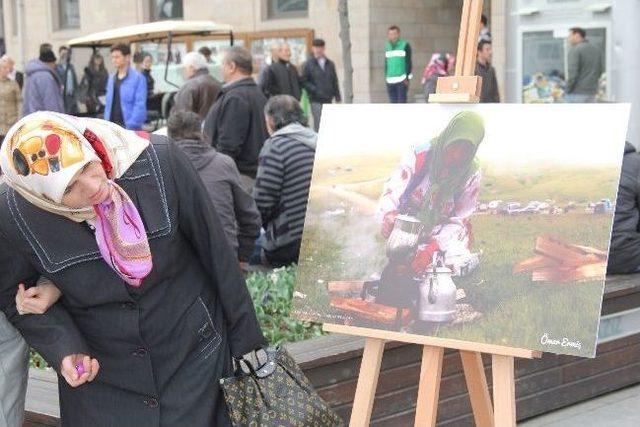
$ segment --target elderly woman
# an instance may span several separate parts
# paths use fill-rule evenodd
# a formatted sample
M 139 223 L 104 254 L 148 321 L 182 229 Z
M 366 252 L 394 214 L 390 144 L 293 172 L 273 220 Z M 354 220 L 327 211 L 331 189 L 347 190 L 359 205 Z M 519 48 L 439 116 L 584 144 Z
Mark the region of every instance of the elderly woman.
M 483 119 L 476 112 L 464 111 L 454 116 L 443 131 L 429 141 L 415 147 L 403 160 L 385 185 L 379 202 L 378 217 L 381 223 L 383 236 L 389 239 L 399 216 L 409 216 L 418 219 L 422 228 L 415 252 L 391 257 L 382 274 L 377 302 L 384 304 L 409 307 L 417 291 L 414 278 L 423 276 L 437 253 L 444 256 L 444 263 L 451 268 L 455 275 L 461 275 L 477 265 L 471 252 L 472 238 L 470 217 L 475 212 L 481 180 L 481 173 L 476 157 L 477 151 L 484 137 L 485 132 Z M 411 291 L 398 292 L 399 286 Z
M 24 117 L 10 130 L 0 152 L 0 162 L 8 181 L 0 193 L 0 308 L 27 341 L 60 375 L 59 385 L 62 426 L 119 426 L 230 425 L 218 381 L 232 372 L 232 360 L 265 344 L 244 280 L 202 182 L 186 157 L 163 137 L 127 131 L 108 122 L 43 112 Z M 38 276 L 47 277 L 59 287 L 63 297 L 41 315 L 19 315 L 16 305 L 17 284 L 24 283 L 29 290 Z

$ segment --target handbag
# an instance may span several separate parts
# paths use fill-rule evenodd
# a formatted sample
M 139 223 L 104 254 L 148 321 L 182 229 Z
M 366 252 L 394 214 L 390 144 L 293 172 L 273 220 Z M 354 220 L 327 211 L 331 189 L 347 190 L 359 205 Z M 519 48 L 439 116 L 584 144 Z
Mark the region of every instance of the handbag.
M 220 380 L 229 416 L 234 426 L 279 427 L 331 427 L 344 426 L 344 421 L 320 398 L 293 359 L 283 347 L 270 347 L 263 349 L 266 353 L 266 362 L 256 370 L 250 361 L 243 358 L 235 360 L 234 376 Z M 241 368 L 245 366 L 247 372 Z

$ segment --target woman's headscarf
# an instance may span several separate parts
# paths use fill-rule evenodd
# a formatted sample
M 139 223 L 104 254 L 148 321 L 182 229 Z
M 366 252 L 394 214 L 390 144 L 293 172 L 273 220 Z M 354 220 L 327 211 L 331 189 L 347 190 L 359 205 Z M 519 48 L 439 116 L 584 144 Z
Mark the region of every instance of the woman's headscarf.
M 425 230 L 430 230 L 441 222 L 443 204 L 460 191 L 469 180 L 479 169 L 475 156 L 480 144 L 484 137 L 484 121 L 480 115 L 471 111 L 463 111 L 454 116 L 447 126 L 440 134 L 432 140 L 431 144 L 428 168 L 429 185 L 420 214 Z M 445 157 L 448 148 L 454 144 L 462 142 L 467 150 L 463 160 L 446 166 Z
M 9 131 L 0 150 L 0 165 L 5 175 L 6 182 L 28 201 L 41 209 L 63 216 L 77 222 L 88 220 L 96 227 L 96 239 L 103 258 L 131 286 L 139 286 L 151 269 L 151 256 L 144 225 L 136 208 L 127 195 L 113 180 L 121 177 L 148 145 L 148 140 L 132 131 L 126 130 L 112 123 L 98 119 L 80 118 L 52 112 L 37 112 L 20 119 Z M 95 161 L 101 163 L 109 181 L 110 196 L 101 204 L 79 209 L 70 208 L 62 204 L 64 192 L 76 174 L 89 163 Z

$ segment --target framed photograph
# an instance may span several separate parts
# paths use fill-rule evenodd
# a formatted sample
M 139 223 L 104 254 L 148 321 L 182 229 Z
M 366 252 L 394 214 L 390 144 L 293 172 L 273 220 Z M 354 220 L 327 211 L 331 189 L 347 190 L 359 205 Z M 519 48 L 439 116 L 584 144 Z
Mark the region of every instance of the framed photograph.
M 299 319 L 469 341 L 588 357 L 595 355 L 609 244 L 630 106 L 626 104 L 534 105 L 530 104 L 416 105 L 328 105 L 324 106 L 301 250 L 294 305 L 295 316 Z

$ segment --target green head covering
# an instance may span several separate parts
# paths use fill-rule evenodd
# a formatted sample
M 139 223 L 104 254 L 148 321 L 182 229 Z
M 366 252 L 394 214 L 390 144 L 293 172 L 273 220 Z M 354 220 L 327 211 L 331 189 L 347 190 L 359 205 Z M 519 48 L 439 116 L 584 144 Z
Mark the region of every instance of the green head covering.
M 442 205 L 453 196 L 461 191 L 464 185 L 479 168 L 475 156 L 480 144 L 484 137 L 484 121 L 479 114 L 469 111 L 463 111 L 454 116 L 442 133 L 433 139 L 431 145 L 431 154 L 428 165 L 430 185 L 424 200 L 420 213 L 420 217 L 425 227 L 425 231 L 429 231 L 441 222 Z M 449 165 L 446 164 L 446 157 L 447 149 L 460 143 L 467 150 L 465 155 L 460 160 Z

